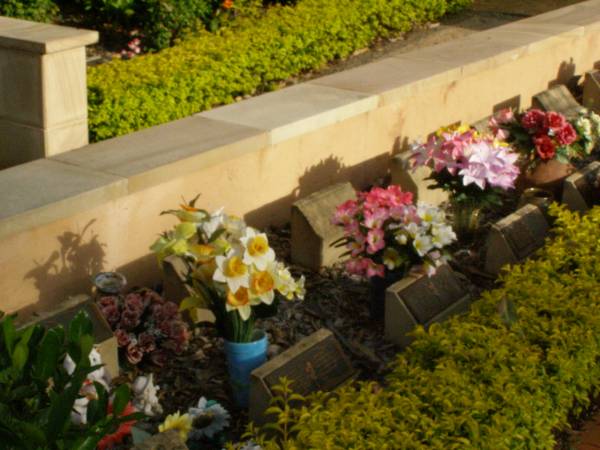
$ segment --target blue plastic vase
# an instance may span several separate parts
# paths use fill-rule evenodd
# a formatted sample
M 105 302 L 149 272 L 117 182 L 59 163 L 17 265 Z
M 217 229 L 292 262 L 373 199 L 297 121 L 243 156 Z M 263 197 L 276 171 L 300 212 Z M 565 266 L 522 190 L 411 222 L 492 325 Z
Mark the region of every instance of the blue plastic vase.
M 257 339 L 248 343 L 241 343 L 225 341 L 225 351 L 228 363 L 230 383 L 232 388 L 233 396 L 235 403 L 240 407 L 244 408 L 248 407 L 250 386 L 250 375 L 253 370 L 260 366 L 266 361 L 268 344 L 268 338 L 264 330 L 257 332 Z

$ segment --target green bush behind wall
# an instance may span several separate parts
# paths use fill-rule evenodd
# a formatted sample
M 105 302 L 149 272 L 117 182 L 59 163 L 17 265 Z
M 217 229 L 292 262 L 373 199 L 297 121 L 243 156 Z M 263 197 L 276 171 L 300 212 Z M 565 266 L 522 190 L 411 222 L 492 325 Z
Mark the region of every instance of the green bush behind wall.
M 332 394 L 319 394 L 301 411 L 293 415 L 298 420 L 288 425 L 297 435 L 283 442 L 255 437 L 265 450 L 282 449 L 379 449 L 383 450 L 422 449 L 492 450 L 553 449 L 555 444 L 554 432 L 568 426 L 568 415 L 588 405 L 591 394 L 597 394 L 600 381 L 600 206 L 583 217 L 554 206 L 553 213 L 558 215 L 553 237 L 541 251 L 538 258 L 513 267 L 502 276 L 502 287 L 484 294 L 468 314 L 431 327 L 428 331 L 417 329 L 415 342 L 398 357 L 383 389 L 370 382 L 344 388 Z M 516 321 L 510 323 L 498 313 L 501 302 L 512 302 L 516 308 Z
M 188 116 L 220 104 L 232 103 L 237 96 L 273 89 L 279 81 L 308 70 L 319 68 L 329 61 L 348 56 L 354 51 L 367 46 L 377 37 L 385 37 L 391 33 L 410 30 L 417 24 L 436 20 L 448 12 L 454 12 L 470 4 L 472 0 L 338 0 L 333 2 L 321 0 L 300 0 L 296 6 L 274 6 L 261 17 L 244 17 L 216 33 L 202 32 L 169 49 L 126 61 L 117 61 L 90 68 L 88 72 L 89 114 L 90 137 L 92 142 L 128 133 Z

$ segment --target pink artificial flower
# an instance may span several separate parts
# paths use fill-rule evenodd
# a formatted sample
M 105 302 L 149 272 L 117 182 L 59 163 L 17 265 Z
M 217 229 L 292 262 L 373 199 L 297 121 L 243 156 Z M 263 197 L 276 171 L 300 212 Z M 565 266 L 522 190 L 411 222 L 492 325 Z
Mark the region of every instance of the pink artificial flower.
M 376 276 L 379 277 L 383 278 L 385 275 L 385 266 L 380 264 L 376 264 L 371 261 L 371 264 L 368 265 L 366 272 L 367 277 L 371 278 Z
M 533 131 L 543 128 L 545 123 L 546 115 L 544 112 L 538 109 L 531 109 L 522 117 L 521 122 L 522 126 L 527 129 Z
M 125 309 L 121 316 L 120 323 L 121 327 L 127 330 L 133 330 L 140 324 L 141 320 L 141 311 L 137 311 L 129 309 Z
M 131 340 L 130 334 L 126 331 L 122 329 L 116 329 L 114 332 L 119 347 L 126 347 L 130 344 Z
M 372 254 L 376 253 L 385 247 L 385 238 L 384 231 L 380 229 L 373 229 L 368 232 L 366 241 L 367 243 L 367 253 Z
M 141 295 L 137 293 L 130 293 L 125 297 L 124 302 L 124 306 L 125 308 L 136 312 L 140 314 L 144 311 L 144 302 Z
M 100 306 L 100 310 L 103 315 L 111 326 L 113 328 L 118 324 L 121 319 L 121 313 L 117 304 L 107 304 L 104 306 Z
M 367 267 L 370 265 L 371 260 L 367 258 L 357 258 L 355 259 L 351 259 L 346 262 L 346 270 L 351 274 L 361 276 L 365 276 Z
M 335 213 L 333 220 L 332 220 L 335 225 L 342 225 L 350 223 L 354 218 L 357 212 L 357 202 L 354 200 L 349 200 L 344 203 L 338 206 Z
M 138 344 L 141 350 L 145 353 L 150 353 L 156 349 L 156 342 L 155 338 L 151 333 L 144 332 L 139 335 Z
M 143 292 L 143 296 L 144 304 L 147 305 L 158 304 L 162 304 L 166 301 L 159 294 L 152 290 L 148 289 Z
M 364 214 L 364 226 L 370 229 L 377 229 L 382 228 L 384 223 L 389 217 L 389 211 L 387 208 L 379 207 L 372 210 L 366 210 Z
M 143 352 L 141 348 L 136 345 L 133 342 L 128 345 L 126 352 L 126 355 L 128 362 L 134 365 L 138 364 L 142 360 L 143 356 Z
M 559 144 L 563 146 L 569 145 L 575 142 L 579 138 L 575 129 L 570 123 L 566 123 L 556 134 L 556 139 Z
M 346 246 L 351 252 L 352 257 L 355 258 L 357 257 L 365 251 L 365 244 L 366 238 L 361 235 L 359 236 L 353 236 L 353 240 L 349 241 Z

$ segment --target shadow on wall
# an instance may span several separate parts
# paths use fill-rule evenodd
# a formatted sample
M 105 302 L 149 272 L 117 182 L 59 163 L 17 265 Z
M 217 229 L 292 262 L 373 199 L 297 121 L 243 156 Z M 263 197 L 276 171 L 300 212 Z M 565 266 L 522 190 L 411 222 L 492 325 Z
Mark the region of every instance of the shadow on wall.
M 377 179 L 387 175 L 389 170 L 390 154 L 386 153 L 354 166 L 346 166 L 338 157 L 330 156 L 307 169 L 299 179 L 297 187 L 288 195 L 245 214 L 244 218 L 248 224 L 259 228 L 263 228 L 269 225 L 281 225 L 289 220 L 291 207 L 295 201 L 332 184 L 343 182 L 351 182 L 356 189 L 363 189 Z
M 35 268 L 26 274 L 25 280 L 32 279 L 39 294 L 38 302 L 20 311 L 20 315 L 27 315 L 37 311 L 42 311 L 46 308 L 56 305 L 59 300 L 68 298 L 70 296 L 90 292 L 91 288 L 91 277 L 97 273 L 103 270 L 105 262 L 105 244 L 100 242 L 97 235 L 93 233 L 92 229 L 95 219 L 86 224 L 80 234 L 68 231 L 57 237 L 60 247 L 49 256 L 45 262 L 34 261 Z

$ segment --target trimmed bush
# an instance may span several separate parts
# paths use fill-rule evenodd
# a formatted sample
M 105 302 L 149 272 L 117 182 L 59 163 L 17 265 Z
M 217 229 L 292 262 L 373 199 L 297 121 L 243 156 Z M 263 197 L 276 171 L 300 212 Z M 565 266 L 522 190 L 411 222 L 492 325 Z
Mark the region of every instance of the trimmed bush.
M 58 6 L 51 0 L 0 0 L 0 16 L 6 16 L 40 22 L 49 22 L 58 14 Z
M 321 0 L 300 0 L 296 6 L 277 6 L 268 9 L 263 17 L 241 17 L 230 26 L 215 33 L 202 32 L 172 48 L 128 61 L 117 61 L 90 68 L 88 72 L 89 100 L 89 121 L 91 140 L 96 141 L 128 133 L 188 116 L 221 104 L 232 103 L 237 96 L 273 89 L 279 81 L 307 70 L 318 68 L 330 61 L 350 55 L 353 51 L 367 46 L 378 36 L 385 37 L 395 32 L 408 31 L 416 24 L 436 20 L 446 13 L 455 11 L 471 3 L 471 0 L 339 0 L 332 2 Z
M 579 413 L 589 402 L 589 395 L 597 393 L 600 380 L 600 207 L 583 217 L 553 205 L 553 214 L 558 215 L 553 238 L 539 254 L 539 258 L 511 268 L 502 277 L 503 287 L 484 294 L 468 314 L 431 327 L 428 331 L 416 330 L 416 340 L 406 352 L 399 354 L 384 388 L 370 382 L 344 388 L 333 394 L 320 395 L 296 414 L 295 437 L 282 442 L 259 439 L 265 449 L 468 449 L 510 450 L 521 449 L 553 449 L 555 444 L 553 432 L 568 426 L 568 413 Z M 499 304 L 514 305 L 517 318 L 499 314 Z

